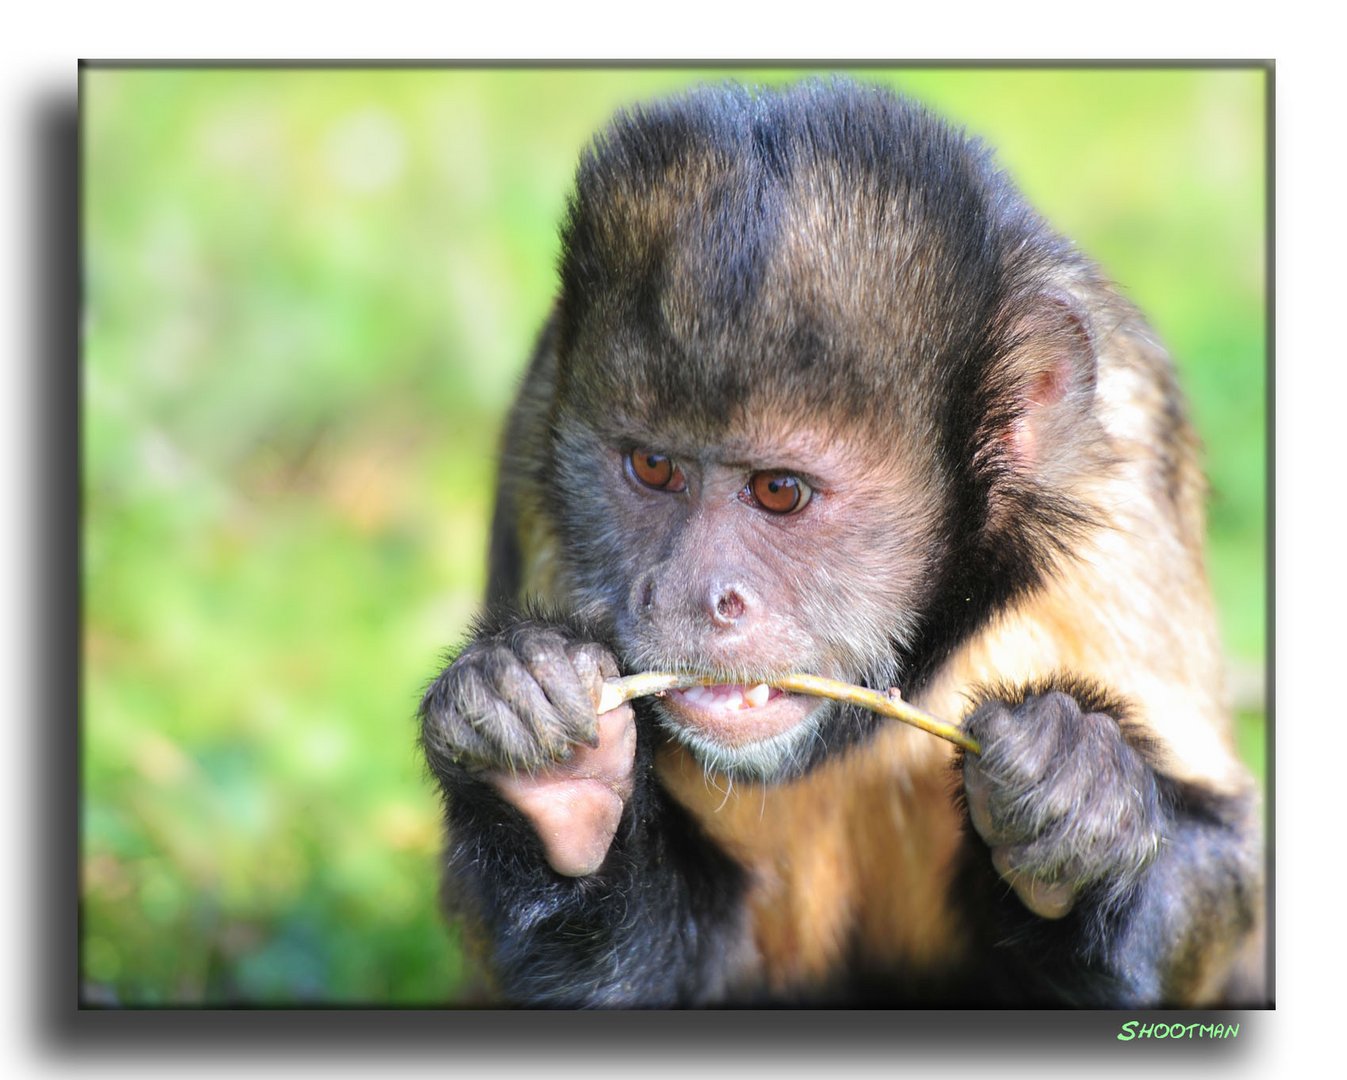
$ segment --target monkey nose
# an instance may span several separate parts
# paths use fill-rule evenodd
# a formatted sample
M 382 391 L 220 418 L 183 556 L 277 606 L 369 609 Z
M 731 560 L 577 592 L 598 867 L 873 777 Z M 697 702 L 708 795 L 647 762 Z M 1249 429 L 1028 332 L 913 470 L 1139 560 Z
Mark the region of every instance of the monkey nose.
M 747 604 L 740 590 L 734 587 L 725 587 L 711 590 L 708 600 L 708 610 L 711 620 L 716 626 L 726 628 L 736 625 L 747 610 Z

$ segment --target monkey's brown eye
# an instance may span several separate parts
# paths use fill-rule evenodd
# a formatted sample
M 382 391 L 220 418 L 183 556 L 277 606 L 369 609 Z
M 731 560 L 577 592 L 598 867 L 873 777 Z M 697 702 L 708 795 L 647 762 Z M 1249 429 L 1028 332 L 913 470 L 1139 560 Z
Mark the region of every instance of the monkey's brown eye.
M 686 477 L 669 457 L 641 449 L 636 449 L 629 454 L 628 463 L 633 476 L 642 484 L 651 488 L 673 492 L 680 492 L 686 489 Z
M 767 511 L 777 514 L 789 514 L 799 511 L 810 499 L 812 492 L 808 484 L 793 475 L 781 473 L 757 472 L 750 477 L 747 489 L 755 503 Z

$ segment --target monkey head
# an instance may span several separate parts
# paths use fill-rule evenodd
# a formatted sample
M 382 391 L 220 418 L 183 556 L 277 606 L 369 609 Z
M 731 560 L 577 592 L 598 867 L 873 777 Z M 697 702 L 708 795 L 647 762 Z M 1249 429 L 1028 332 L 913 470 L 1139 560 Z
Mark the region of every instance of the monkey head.
M 1102 441 L 1093 410 L 1095 329 L 1087 315 L 1088 273 L 969 140 L 912 104 L 863 86 L 825 94 L 809 83 L 777 96 L 719 92 L 622 114 L 583 158 L 564 233 L 557 324 L 557 379 L 543 487 L 577 609 L 606 628 L 626 668 L 710 673 L 724 685 L 669 695 L 655 705 L 664 726 L 706 764 L 734 775 L 773 780 L 796 774 L 877 722 L 871 714 L 762 686 L 774 676 L 798 670 L 879 687 L 921 679 L 960 638 L 1042 575 L 1089 516 L 1072 494 L 1072 479 L 1098 467 Z

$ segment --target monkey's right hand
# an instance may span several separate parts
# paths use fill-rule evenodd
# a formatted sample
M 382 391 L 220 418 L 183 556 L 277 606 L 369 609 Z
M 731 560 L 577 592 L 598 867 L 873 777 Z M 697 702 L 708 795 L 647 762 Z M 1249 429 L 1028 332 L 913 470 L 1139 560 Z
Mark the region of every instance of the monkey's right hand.
M 560 874 L 578 877 L 594 873 L 604 861 L 632 789 L 636 735 L 633 709 L 627 703 L 600 716 L 595 714 L 604 678 L 619 674 L 614 656 L 600 645 L 572 640 L 563 628 L 524 621 L 501 633 L 473 640 L 429 688 L 421 704 L 422 744 L 433 769 L 462 771 L 485 782 L 525 816 L 540 839 L 549 865 Z

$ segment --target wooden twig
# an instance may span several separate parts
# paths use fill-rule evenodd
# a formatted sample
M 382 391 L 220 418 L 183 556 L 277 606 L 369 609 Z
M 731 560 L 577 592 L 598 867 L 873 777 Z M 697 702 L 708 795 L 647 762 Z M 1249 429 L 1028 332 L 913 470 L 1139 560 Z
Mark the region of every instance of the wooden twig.
M 766 681 L 768 685 L 785 692 L 824 697 L 855 704 L 882 715 L 908 723 L 976 754 L 981 754 L 981 746 L 956 725 L 937 718 L 903 701 L 895 689 L 885 693 L 822 677 L 804 674 L 790 674 Z M 657 672 L 648 672 L 605 681 L 598 711 L 604 713 L 633 698 L 700 686 L 720 684 L 722 680 L 713 677 Z

